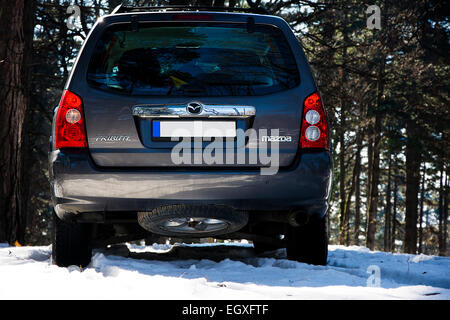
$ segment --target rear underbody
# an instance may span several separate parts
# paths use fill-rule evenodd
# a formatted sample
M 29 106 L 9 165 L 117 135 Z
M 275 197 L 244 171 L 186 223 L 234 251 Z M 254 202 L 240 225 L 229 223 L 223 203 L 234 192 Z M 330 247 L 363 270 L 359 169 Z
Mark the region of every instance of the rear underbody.
M 276 175 L 260 175 L 260 169 L 226 168 L 222 169 L 192 168 L 171 168 L 114 169 L 97 167 L 92 161 L 88 152 L 72 152 L 68 150 L 55 150 L 50 155 L 50 168 L 55 210 L 59 217 L 65 219 L 77 218 L 86 221 L 100 222 L 107 217 L 106 213 L 115 213 L 129 221 L 135 212 L 150 211 L 159 206 L 178 204 L 205 205 L 219 205 L 228 206 L 234 209 L 258 212 L 276 211 L 280 212 L 296 211 L 311 215 L 316 214 L 323 216 L 326 212 L 331 174 L 331 159 L 328 151 L 306 152 L 299 154 L 293 164 L 286 168 L 281 168 Z

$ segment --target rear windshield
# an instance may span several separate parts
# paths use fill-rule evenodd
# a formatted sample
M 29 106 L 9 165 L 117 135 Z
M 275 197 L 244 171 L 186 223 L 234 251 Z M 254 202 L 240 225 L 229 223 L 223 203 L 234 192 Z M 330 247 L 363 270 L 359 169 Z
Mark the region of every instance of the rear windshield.
M 221 24 L 220 23 L 163 23 L 140 26 L 138 31 L 132 31 L 129 24 L 116 25 L 108 28 L 98 42 L 88 68 L 88 82 L 97 88 L 116 91 L 132 95 L 185 96 L 199 95 L 206 96 L 262 95 L 292 88 L 300 83 L 295 59 L 281 30 L 270 25 L 255 25 L 250 28 L 245 24 Z

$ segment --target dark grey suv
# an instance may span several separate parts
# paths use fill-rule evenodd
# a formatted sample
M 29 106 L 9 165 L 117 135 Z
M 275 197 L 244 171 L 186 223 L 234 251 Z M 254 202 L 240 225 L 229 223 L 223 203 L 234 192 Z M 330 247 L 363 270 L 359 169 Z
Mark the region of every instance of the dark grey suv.
M 98 20 L 83 45 L 66 85 L 59 105 L 55 110 L 49 158 L 49 168 L 55 215 L 53 246 L 53 262 L 60 266 L 89 264 L 93 247 L 159 236 L 186 238 L 250 239 L 258 252 L 286 247 L 288 259 L 315 264 L 326 264 L 328 239 L 326 220 L 331 179 L 328 124 L 322 101 L 303 51 L 293 32 L 283 19 L 242 9 L 166 8 L 120 8 Z

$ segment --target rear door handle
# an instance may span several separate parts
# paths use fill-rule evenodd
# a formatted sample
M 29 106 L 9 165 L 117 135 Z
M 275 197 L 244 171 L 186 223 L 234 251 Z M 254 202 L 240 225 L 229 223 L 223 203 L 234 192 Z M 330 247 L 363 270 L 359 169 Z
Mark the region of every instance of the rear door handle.
M 256 112 L 255 107 L 251 106 L 227 105 L 206 105 L 195 102 L 194 103 L 171 105 L 137 105 L 132 108 L 132 115 L 144 118 L 182 118 L 189 117 L 212 118 L 218 118 L 241 119 L 249 118 L 255 116 Z

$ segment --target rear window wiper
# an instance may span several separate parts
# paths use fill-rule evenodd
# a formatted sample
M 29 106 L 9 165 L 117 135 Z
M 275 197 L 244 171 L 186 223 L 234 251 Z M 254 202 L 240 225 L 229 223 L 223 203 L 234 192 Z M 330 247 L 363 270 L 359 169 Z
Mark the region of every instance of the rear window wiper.
M 269 85 L 269 83 L 268 82 L 258 81 L 240 81 L 220 82 L 205 82 L 204 80 L 203 84 L 211 86 L 237 86 L 242 85 L 246 86 L 251 85 Z

